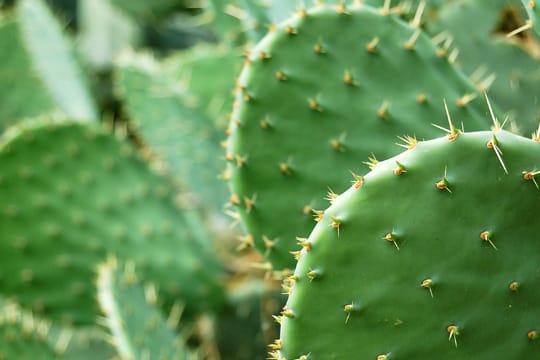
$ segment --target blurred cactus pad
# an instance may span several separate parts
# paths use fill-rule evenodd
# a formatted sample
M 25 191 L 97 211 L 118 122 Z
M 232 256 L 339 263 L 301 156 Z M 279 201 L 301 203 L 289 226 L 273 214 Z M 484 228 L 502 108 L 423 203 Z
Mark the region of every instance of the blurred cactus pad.
M 348 359 L 401 360 L 537 359 L 540 355 L 540 255 L 537 214 L 540 207 L 540 1 L 513 0 L 0 0 L 0 329 L 0 360 L 60 359 L 65 360 L 311 360 Z

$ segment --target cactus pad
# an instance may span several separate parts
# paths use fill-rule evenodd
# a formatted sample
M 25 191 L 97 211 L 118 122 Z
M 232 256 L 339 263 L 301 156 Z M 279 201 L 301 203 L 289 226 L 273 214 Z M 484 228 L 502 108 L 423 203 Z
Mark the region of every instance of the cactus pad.
M 399 152 L 398 141 L 405 147 L 415 139 L 435 138 L 440 132 L 432 124 L 448 127 L 442 105 L 446 98 L 452 114 L 459 117 L 467 130 L 484 128 L 486 107 L 482 98 L 478 99 L 475 87 L 452 66 L 444 49 L 437 49 L 420 30 L 381 10 L 362 5 L 353 7 L 326 6 L 300 12 L 293 18 L 281 24 L 251 51 L 239 80 L 235 107 L 229 129 L 230 136 L 226 156 L 228 166 L 224 176 L 231 179 L 231 203 L 238 211 L 249 234 L 248 238 L 278 268 L 294 266 L 289 252 L 295 248 L 295 236 L 307 236 L 312 225 L 312 210 L 323 206 L 322 199 L 328 188 L 340 192 L 348 186 L 342 179 L 350 172 L 364 174 L 367 167 L 361 163 L 373 155 L 383 159 Z M 397 137 L 405 134 L 411 136 L 401 140 Z
M 451 42 L 453 47 L 460 51 L 456 63 L 477 85 L 478 89 L 489 89 L 490 96 L 508 115 L 510 121 L 514 124 L 513 131 L 527 136 L 537 128 L 540 120 L 540 108 L 536 94 L 540 93 L 540 77 L 537 44 L 531 36 L 524 32 L 509 38 L 506 34 L 525 23 L 525 15 L 519 0 L 497 0 L 483 1 L 473 0 L 446 2 L 441 9 L 437 21 L 427 24 L 428 31 L 440 42 Z M 474 23 L 474 27 L 469 26 Z
M 534 31 L 539 38 L 540 36 L 540 20 L 539 22 L 540 14 L 540 3 L 536 0 L 521 0 L 529 16 L 529 20 Z
M 56 340 L 56 347 L 48 341 L 49 323 L 35 317 L 31 313 L 23 311 L 20 307 L 12 303 L 1 301 L 0 310 L 0 359 L 4 360 L 17 359 L 33 359 L 56 360 L 62 358 L 60 355 L 68 344 L 69 340 L 69 336 L 67 332 L 62 334 Z
M 218 178 L 222 162 L 222 151 L 218 144 L 223 136 L 220 130 L 226 128 L 228 110 L 232 101 L 232 95 L 227 93 L 234 83 L 232 76 L 239 60 L 234 51 L 207 47 L 200 47 L 193 50 L 160 62 L 146 55 L 129 55 L 124 57 L 117 68 L 116 77 L 116 90 L 120 97 L 124 99 L 126 109 L 137 131 L 165 162 L 166 166 L 176 177 L 185 182 L 200 206 L 222 214 L 222 208 L 227 198 L 226 184 Z
M 177 328 L 178 316 L 182 313 L 175 309 L 169 320 L 176 322 L 170 325 L 157 307 L 157 294 L 154 286 L 143 286 L 139 281 L 136 274 L 134 264 L 119 265 L 116 259 L 111 259 L 106 263 L 100 266 L 98 273 L 98 296 L 102 309 L 106 316 L 106 323 L 113 337 L 113 342 L 122 358 L 131 359 L 172 359 L 176 360 L 187 359 L 187 353 L 184 348 L 183 340 L 171 329 Z
M 174 201 L 176 189 L 166 178 L 151 171 L 146 163 L 139 159 L 130 145 L 92 126 L 65 122 L 38 121 L 8 130 L 0 141 L 0 161 L 2 168 L 0 175 L 0 190 L 3 194 L 0 213 L 0 286 L 4 295 L 17 298 L 24 307 L 45 313 L 53 319 L 61 318 L 84 324 L 93 323 L 97 309 L 92 281 L 95 267 L 110 253 L 115 254 L 121 259 L 129 258 L 137 262 L 143 279 L 156 281 L 167 300 L 178 298 L 186 301 L 188 310 L 220 303 L 222 288 L 218 285 L 220 268 L 205 239 L 200 239 L 195 235 L 197 223 L 192 220 L 193 215 Z
M 295 273 L 286 283 L 290 295 L 281 317 L 281 339 L 274 344 L 276 359 L 453 359 L 523 359 L 535 357 L 540 349 L 538 335 L 540 331 L 540 274 L 538 270 L 540 247 L 538 240 L 537 212 L 540 201 L 540 143 L 500 130 L 492 132 L 451 134 L 447 137 L 418 143 L 416 147 L 378 164 L 365 178 L 361 186 L 353 186 L 334 200 L 304 244 Z
M 88 89 L 82 78 L 82 73 L 61 30 L 61 27 L 42 0 L 22 0 L 18 2 L 14 16 L 7 16 L 0 20 L 0 48 L 10 50 L 0 52 L 0 84 L 5 90 L 0 99 L 0 129 L 24 117 L 31 117 L 50 112 L 61 112 L 75 120 L 90 121 L 97 119 L 97 113 Z

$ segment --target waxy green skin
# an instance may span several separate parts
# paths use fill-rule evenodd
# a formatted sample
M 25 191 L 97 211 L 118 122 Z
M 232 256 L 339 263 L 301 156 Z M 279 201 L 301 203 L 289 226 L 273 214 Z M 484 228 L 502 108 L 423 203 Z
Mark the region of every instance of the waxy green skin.
M 0 18 L 0 47 L 8 50 L 0 52 L 0 86 L 5 89 L 0 98 L 0 132 L 6 127 L 26 117 L 33 117 L 46 113 L 56 112 L 64 114 L 74 120 L 85 122 L 95 121 L 98 117 L 94 102 L 82 76 L 82 72 L 72 53 L 70 45 L 63 35 L 60 24 L 42 0 L 22 0 L 17 3 L 14 13 Z
M 512 29 L 500 29 L 501 25 L 519 27 L 519 21 L 525 22 L 526 15 L 519 0 L 462 0 L 464 1 L 449 2 L 440 9 L 437 19 L 426 24 L 427 31 L 432 35 L 444 39 L 440 34 L 445 33 L 453 39 L 452 46 L 460 50 L 456 63 L 478 85 L 489 89 L 490 98 L 508 114 L 508 123 L 512 125 L 512 131 L 527 136 L 538 128 L 540 117 L 540 107 L 536 98 L 540 90 L 540 75 L 538 58 L 534 53 L 539 43 L 527 33 L 520 34 L 525 38 L 516 35 L 510 38 L 506 36 Z M 512 24 L 508 19 L 510 13 L 518 24 Z
M 99 267 L 97 285 L 100 305 L 106 317 L 106 324 L 113 338 L 113 343 L 117 349 L 120 356 L 127 359 L 161 359 L 182 360 L 188 358 L 188 354 L 184 347 L 184 341 L 174 330 L 179 324 L 169 324 L 157 306 L 159 302 L 155 293 L 152 293 L 151 288 L 140 283 L 136 273 L 135 265 L 131 263 L 120 264 L 113 258 Z M 181 315 L 181 308 L 177 308 L 173 321 L 178 322 Z
M 415 148 L 379 164 L 373 171 L 366 175 L 360 189 L 352 187 L 338 197 L 328 209 L 309 237 L 310 251 L 303 250 L 294 274 L 297 279 L 286 304 L 290 317 L 282 316 L 281 338 L 282 342 L 281 359 L 295 359 L 310 353 L 309 359 L 376 359 L 378 355 L 388 355 L 388 359 L 533 359 L 540 349 L 540 342 L 528 338 L 529 332 L 540 330 L 540 244 L 538 240 L 537 212 L 540 201 L 540 191 L 532 180 L 526 180 L 523 173 L 540 169 L 540 143 L 501 130 L 496 132 L 463 133 L 451 142 L 447 137 L 419 143 Z M 508 173 L 504 171 L 494 151 L 485 145 L 495 137 Z M 397 161 L 407 169 L 400 175 L 394 175 Z M 459 333 L 455 338 L 448 332 L 448 326 L 458 326 Z M 479 236 L 485 231 L 491 232 L 488 242 Z M 436 186 L 446 175 L 446 188 Z M 349 318 L 344 306 L 353 304 Z M 340 220 L 339 233 L 331 224 Z M 518 282 L 517 291 L 510 289 L 512 282 Z M 318 275 L 311 279 L 306 274 L 314 271 Z M 431 286 L 420 285 L 430 279 Z
M 294 17 L 280 25 L 252 50 L 238 82 L 239 88 L 229 130 L 230 135 L 226 157 L 228 164 L 226 175 L 231 177 L 232 209 L 239 212 L 246 230 L 253 236 L 256 248 L 278 269 L 294 267 L 294 258 L 288 253 L 296 248 L 295 237 L 308 235 L 312 225 L 310 208 L 319 209 L 324 205 L 323 198 L 328 188 L 340 193 L 348 184 L 343 180 L 350 171 L 359 174 L 365 173 L 368 167 L 361 163 L 373 154 L 380 160 L 399 153 L 398 136 L 411 135 L 420 139 L 437 137 L 441 131 L 431 124 L 448 127 L 442 103 L 446 98 L 450 112 L 468 130 L 485 128 L 487 121 L 485 100 L 477 93 L 473 85 L 442 56 L 428 38 L 420 32 L 413 46 L 407 50 L 405 45 L 417 31 L 393 15 L 383 15 L 380 10 L 368 6 L 350 7 L 342 14 L 337 7 L 319 7 Z M 462 108 L 455 104 L 466 93 L 477 97 Z M 366 47 L 375 39 L 379 40 L 371 53 Z M 263 239 L 274 241 L 274 246 L 268 249 Z M 424 95 L 425 101 L 417 100 Z
M 0 286 L 4 295 L 17 298 L 23 307 L 45 314 L 53 320 L 65 320 L 80 325 L 94 324 L 97 313 L 94 282 L 96 265 L 100 263 L 110 254 L 115 254 L 121 259 L 131 259 L 138 264 L 142 280 L 157 283 L 166 306 L 179 299 L 186 302 L 187 311 L 218 306 L 223 299 L 222 289 L 219 283 L 221 270 L 206 238 L 200 238 L 202 224 L 191 212 L 175 202 L 176 189 L 168 179 L 151 171 L 146 163 L 137 156 L 131 145 L 95 127 L 64 121 L 37 121 L 9 129 L 0 141 L 0 190 L 3 194 L 0 210 Z

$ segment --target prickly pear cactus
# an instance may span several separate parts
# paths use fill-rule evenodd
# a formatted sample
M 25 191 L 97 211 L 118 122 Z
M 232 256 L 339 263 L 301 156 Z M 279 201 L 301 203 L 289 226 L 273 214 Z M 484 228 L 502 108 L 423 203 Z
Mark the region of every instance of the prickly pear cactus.
M 517 35 L 508 38 L 507 34 L 516 28 L 521 28 L 526 20 L 526 15 L 519 0 L 463 0 L 446 3 L 440 10 L 437 20 L 427 24 L 427 28 L 437 41 L 442 43 L 447 42 L 460 51 L 456 63 L 475 83 L 479 89 L 489 89 L 490 96 L 508 115 L 509 122 L 513 125 L 512 130 L 523 135 L 528 135 L 538 127 L 540 116 L 540 106 L 536 98 L 540 90 L 540 78 L 538 54 L 538 41 L 527 32 L 521 32 Z
M 53 346 L 57 345 L 59 340 L 66 341 L 65 339 L 69 336 L 69 341 L 65 349 L 62 353 L 62 359 L 69 360 L 82 360 L 111 359 L 117 355 L 117 351 L 110 342 L 110 336 L 106 333 L 102 327 L 77 328 L 73 327 L 67 328 L 62 327 L 52 324 L 49 331 L 50 335 L 48 337 L 49 341 Z
M 230 127 L 226 158 L 228 165 L 223 177 L 230 178 L 232 216 L 241 218 L 248 233 L 244 240 L 247 246 L 253 243 L 277 268 L 292 267 L 294 263 L 290 251 L 294 250 L 297 236 L 306 236 L 310 231 L 314 209 L 321 209 L 324 193 L 328 190 L 340 192 L 349 185 L 342 179 L 350 172 L 361 175 L 379 159 L 397 154 L 401 146 L 408 147 L 415 139 L 434 138 L 441 132 L 434 125 L 447 127 L 442 103 L 446 98 L 450 112 L 460 119 L 466 129 L 485 128 L 487 108 L 473 85 L 451 65 L 454 56 L 449 49 L 435 47 L 420 29 L 404 22 L 384 8 L 378 9 L 364 5 L 351 7 L 337 5 L 299 11 L 293 18 L 281 24 L 250 52 L 238 83 L 238 90 Z
M 420 143 L 403 153 L 378 164 L 370 173 L 333 201 L 303 245 L 295 273 L 285 283 L 289 298 L 281 317 L 281 339 L 272 345 L 274 359 L 457 359 L 534 358 L 540 349 L 540 310 L 538 306 L 540 277 L 538 270 L 540 248 L 537 231 L 537 212 L 540 201 L 540 133 L 536 134 L 534 141 L 500 130 L 492 132 L 450 133 L 445 137 Z
M 138 158 L 131 145 L 95 127 L 63 121 L 38 121 L 9 129 L 0 141 L 0 190 L 2 194 L 0 213 L 0 285 L 3 295 L 17 298 L 24 307 L 47 315 L 53 319 L 62 319 L 81 324 L 93 324 L 97 311 L 93 281 L 95 267 L 110 253 L 115 254 L 121 259 L 129 258 L 138 263 L 142 280 L 154 280 L 169 306 L 178 298 L 186 302 L 187 310 L 219 306 L 222 296 L 219 280 L 221 269 L 210 247 L 207 237 L 198 237 L 204 231 L 200 222 L 175 199 L 176 189 L 168 179 L 151 171 L 146 163 Z
M 61 30 L 61 27 L 42 0 L 22 0 L 17 3 L 14 15 L 0 18 L 0 48 L 10 50 L 0 52 L 0 85 L 4 90 L 0 99 L 0 131 L 6 126 L 26 117 L 31 117 L 50 112 L 62 112 L 73 120 L 86 121 L 93 121 L 97 119 L 97 110 L 82 77 L 82 73 Z
M 443 0 L 431 0 L 427 2 L 420 0 L 403 0 L 399 1 L 377 0 L 327 0 L 323 1 L 319 0 L 274 0 L 266 2 L 262 2 L 246 0 L 240 0 L 243 9 L 246 11 L 247 15 L 243 17 L 243 22 L 246 27 L 248 34 L 254 40 L 258 41 L 274 26 L 289 18 L 296 12 L 302 9 L 308 9 L 316 6 L 333 5 L 340 5 L 349 6 L 353 5 L 364 4 L 383 9 L 386 11 L 394 13 L 413 21 L 416 14 L 422 14 L 430 19 L 434 17 Z
M 521 0 L 522 4 L 524 5 L 526 10 L 529 17 L 530 27 L 531 25 L 533 29 L 537 36 L 540 36 L 540 24 L 539 20 L 540 16 L 540 2 L 539 4 L 537 0 Z
M 124 100 L 125 108 L 132 120 L 135 128 L 152 148 L 170 171 L 185 183 L 198 205 L 221 215 L 223 206 L 227 199 L 227 186 L 218 177 L 222 162 L 222 150 L 219 145 L 228 120 L 227 113 L 232 102 L 230 90 L 234 85 L 232 74 L 236 73 L 239 57 L 235 51 L 223 48 L 212 48 L 207 46 L 194 49 L 159 62 L 148 55 L 127 55 L 122 58 L 116 70 L 116 93 Z
M 56 339 L 56 345 L 50 344 L 47 338 L 50 324 L 33 316 L 33 314 L 24 311 L 17 305 L 2 300 L 0 304 L 0 359 L 34 359 L 55 360 L 63 358 L 61 355 L 67 346 L 70 337 L 65 333 L 60 337 Z
M 157 306 L 158 302 L 155 286 L 151 285 L 145 286 L 139 282 L 133 263 L 119 264 L 116 259 L 110 259 L 99 267 L 97 284 L 98 288 L 98 298 L 102 309 L 106 316 L 106 323 L 113 337 L 113 341 L 121 358 L 132 359 L 170 359 L 179 360 L 188 359 L 188 354 L 184 347 L 184 340 L 173 331 L 178 325 L 183 308 L 178 304 L 174 307 L 168 320 L 163 317 Z

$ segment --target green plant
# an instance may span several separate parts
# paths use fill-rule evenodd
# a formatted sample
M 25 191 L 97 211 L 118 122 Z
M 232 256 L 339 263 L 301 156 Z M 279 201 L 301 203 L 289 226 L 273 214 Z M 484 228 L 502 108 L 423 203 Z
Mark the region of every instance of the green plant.
M 310 358 L 424 359 L 435 357 L 439 359 L 480 359 L 532 357 L 538 350 L 533 333 L 538 330 L 540 309 L 534 302 L 538 297 L 536 262 L 540 248 L 535 236 L 537 224 L 534 210 L 540 200 L 538 184 L 540 163 L 540 142 L 498 130 L 491 132 L 456 133 L 434 140 L 420 142 L 400 155 L 381 162 L 365 176 L 361 187 L 354 186 L 334 199 L 305 243 L 295 273 L 288 280 L 289 298 L 281 318 L 280 358 L 295 359 L 311 354 Z M 322 342 L 318 336 L 326 329 L 332 329 Z M 407 171 L 401 174 L 395 170 L 402 167 Z
M 95 121 L 98 117 L 94 102 L 87 88 L 80 68 L 74 59 L 72 52 L 62 33 L 61 25 L 56 22 L 52 14 L 42 1 L 34 0 L 21 0 L 14 12 L 13 16 L 3 16 L 0 20 L 0 47 L 5 50 L 0 53 L 0 84 L 4 90 L 0 99 L 0 131 L 24 117 L 33 117 L 45 113 L 59 112 L 77 121 Z
M 48 315 L 52 319 L 63 319 L 76 324 L 92 324 L 97 314 L 93 281 L 95 268 L 107 254 L 114 254 L 122 259 L 131 259 L 139 264 L 142 277 L 159 283 L 161 292 L 169 294 L 169 299 L 180 295 L 191 307 L 219 306 L 224 297 L 218 284 L 221 267 L 213 256 L 204 229 L 197 229 L 203 224 L 192 211 L 173 201 L 174 186 L 165 178 L 151 171 L 146 164 L 137 157 L 131 145 L 101 131 L 95 127 L 67 121 L 38 120 L 13 127 L 5 133 L 0 144 L 0 159 L 2 166 L 3 209 L 0 218 L 2 293 L 7 296 L 16 296 L 23 306 Z
M 478 130 L 486 127 L 485 104 L 473 84 L 452 66 L 452 57 L 447 49 L 437 49 L 417 27 L 408 25 L 396 17 L 383 14 L 375 8 L 362 6 L 354 8 L 325 7 L 297 13 L 291 20 L 281 24 L 250 52 L 239 80 L 235 109 L 232 115 L 226 158 L 229 162 L 227 175 L 231 180 L 231 203 L 239 212 L 250 239 L 278 270 L 293 266 L 294 260 L 289 253 L 296 248 L 295 236 L 306 237 L 312 226 L 312 210 L 321 208 L 325 192 L 341 191 L 348 185 L 342 180 L 348 172 L 364 175 L 368 158 L 386 158 L 399 152 L 398 142 L 408 148 L 415 140 L 435 137 L 441 131 L 436 127 L 446 126 L 442 100 L 447 99 L 450 111 L 458 116 L 467 130 Z M 355 36 L 342 36 L 348 32 Z
M 99 266 L 97 284 L 99 301 L 107 320 L 107 325 L 114 338 L 113 342 L 120 356 L 132 359 L 149 358 L 187 359 L 189 355 L 184 347 L 185 340 L 174 333 L 180 319 L 182 309 L 179 303 L 175 304 L 168 319 L 164 318 L 157 307 L 158 303 L 157 291 L 154 284 L 143 285 L 138 278 L 134 263 L 118 264 L 117 259 L 111 258 L 105 263 Z
M 538 350 L 538 248 L 535 231 L 540 179 L 537 50 L 535 2 L 514 0 L 480 1 L 458 0 L 272 1 L 239 0 L 130 2 L 111 0 L 76 0 L 68 6 L 64 0 L 0 0 L 0 221 L 0 359 L 93 359 L 310 360 L 338 358 L 407 359 L 533 358 Z

